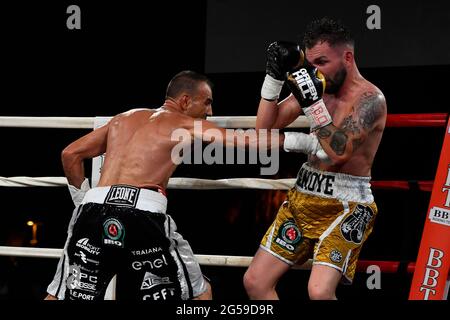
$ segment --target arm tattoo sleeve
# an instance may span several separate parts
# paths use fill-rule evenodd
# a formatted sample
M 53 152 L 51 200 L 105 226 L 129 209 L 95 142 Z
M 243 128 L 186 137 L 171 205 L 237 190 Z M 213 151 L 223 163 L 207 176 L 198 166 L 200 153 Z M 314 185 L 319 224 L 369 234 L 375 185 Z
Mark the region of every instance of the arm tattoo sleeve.
M 325 127 L 321 127 L 317 133 L 317 136 L 321 139 L 325 139 L 331 136 L 331 131 Z
M 363 129 L 371 129 L 373 125 L 379 118 L 382 114 L 383 100 L 378 93 L 368 92 L 363 95 L 358 103 L 359 109 L 359 123 Z
M 335 131 L 331 139 L 330 145 L 337 155 L 341 155 L 344 154 L 346 145 L 348 138 L 346 134 L 342 130 L 338 130 L 336 131 Z
M 349 132 L 353 134 L 358 134 L 360 133 L 360 129 L 357 121 L 353 119 L 352 115 L 350 115 L 343 120 L 343 124 L 341 126 L 342 130 L 346 131 L 344 132 Z

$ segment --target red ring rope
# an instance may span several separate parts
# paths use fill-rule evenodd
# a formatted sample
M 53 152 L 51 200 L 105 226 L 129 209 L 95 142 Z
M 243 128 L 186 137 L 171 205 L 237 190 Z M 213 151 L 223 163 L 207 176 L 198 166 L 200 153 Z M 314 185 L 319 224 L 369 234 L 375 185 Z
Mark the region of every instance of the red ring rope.
M 425 113 L 423 114 L 387 114 L 386 126 L 389 127 L 445 127 L 446 125 L 448 113 Z
M 386 261 L 366 260 L 360 260 L 357 264 L 356 271 L 359 272 L 366 272 L 367 268 L 372 265 L 374 265 L 378 266 L 383 273 L 394 273 L 399 272 L 400 267 L 401 263 L 400 261 Z M 406 268 L 406 272 L 409 273 L 413 273 L 415 269 L 415 262 L 408 262 Z

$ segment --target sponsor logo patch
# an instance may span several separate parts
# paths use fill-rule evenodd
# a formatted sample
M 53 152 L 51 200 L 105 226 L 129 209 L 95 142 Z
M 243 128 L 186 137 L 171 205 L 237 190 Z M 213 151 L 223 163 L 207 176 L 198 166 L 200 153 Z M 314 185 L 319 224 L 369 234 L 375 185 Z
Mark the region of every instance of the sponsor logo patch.
M 85 264 L 89 263 L 93 263 L 94 265 L 98 265 L 99 263 L 99 261 L 97 260 L 88 258 L 86 254 L 82 251 L 78 251 L 80 252 L 75 252 L 75 254 L 74 254 L 76 257 L 80 257 L 81 261 Z
M 302 237 L 301 233 L 294 220 L 288 219 L 280 226 L 277 237 L 276 236 L 275 242 L 282 247 L 288 250 L 293 252 L 299 243 Z
M 163 285 L 171 284 L 173 284 L 172 283 L 169 278 L 170 277 L 160 277 L 150 272 L 146 272 L 144 276 L 143 281 L 141 285 L 141 290 L 147 290 L 152 288 L 158 285 L 165 284 Z
M 135 270 L 141 270 L 142 268 L 153 269 L 158 269 L 169 265 L 164 254 L 162 254 L 160 258 L 152 259 L 154 260 L 134 261 L 132 263 L 132 268 Z
M 368 206 L 358 204 L 353 212 L 345 218 L 340 227 L 341 232 L 345 240 L 352 242 L 356 244 L 360 244 L 363 240 L 364 234 L 368 224 L 371 220 L 374 215 L 372 209 Z
M 100 248 L 92 245 L 89 242 L 89 238 L 82 238 L 77 241 L 76 246 L 85 250 L 89 253 L 91 254 L 98 255 L 100 252 Z
M 450 210 L 434 206 L 430 210 L 428 218 L 429 218 L 431 222 L 440 224 L 448 226 L 450 226 Z
M 135 250 L 131 251 L 133 255 L 138 256 L 145 255 L 149 255 L 155 253 L 162 252 L 162 248 L 160 247 L 152 247 L 154 248 L 149 248 L 145 249 Z
M 122 224 L 118 219 L 114 218 L 108 218 L 103 224 L 103 243 L 107 245 L 110 245 L 122 247 L 124 246 L 124 242 L 125 230 Z
M 336 250 L 332 250 L 330 253 L 329 257 L 331 261 L 338 263 L 340 263 L 342 260 L 342 255 L 340 251 Z
M 139 193 L 139 188 L 134 187 L 130 186 L 120 185 L 113 185 L 110 189 L 105 200 L 105 204 L 110 204 L 120 206 L 135 207 L 136 205 Z

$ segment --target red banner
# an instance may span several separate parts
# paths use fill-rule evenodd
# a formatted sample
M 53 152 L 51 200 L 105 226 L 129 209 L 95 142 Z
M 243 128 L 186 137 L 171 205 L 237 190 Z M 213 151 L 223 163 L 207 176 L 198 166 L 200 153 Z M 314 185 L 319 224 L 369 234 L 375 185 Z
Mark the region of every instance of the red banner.
M 447 123 L 447 127 L 432 191 L 427 217 L 425 223 L 411 286 L 409 300 L 446 300 L 446 282 L 448 277 L 450 266 L 450 119 Z

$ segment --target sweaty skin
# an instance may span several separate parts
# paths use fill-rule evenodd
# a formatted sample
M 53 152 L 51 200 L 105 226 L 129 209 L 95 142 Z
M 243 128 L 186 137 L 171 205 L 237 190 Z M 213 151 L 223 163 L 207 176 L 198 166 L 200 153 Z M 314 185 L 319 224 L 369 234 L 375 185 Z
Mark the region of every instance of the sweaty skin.
M 115 116 L 104 126 L 82 137 L 71 144 L 63 151 L 62 158 L 63 168 L 69 184 L 79 188 L 85 177 L 84 173 L 83 160 L 91 158 L 105 153 L 105 158 L 98 186 L 107 186 L 117 184 L 126 184 L 138 187 L 148 187 L 157 186 L 165 189 L 172 174 L 177 166 L 172 160 L 171 156 L 173 148 L 181 142 L 176 138 L 172 138 L 172 133 L 178 129 L 185 129 L 188 136 L 183 142 L 190 145 L 195 137 L 206 142 L 220 141 L 226 146 L 230 147 L 251 145 L 258 146 L 258 137 L 239 142 L 238 137 L 244 134 L 236 130 L 233 135 L 226 134 L 226 129 L 220 128 L 212 122 L 205 120 L 207 116 L 212 116 L 212 91 L 208 84 L 203 83 L 195 96 L 181 95 L 176 98 L 168 98 L 159 109 L 135 109 Z M 281 134 L 278 140 L 273 141 L 275 146 L 282 145 L 283 136 Z M 267 148 L 272 147 L 271 134 L 267 134 Z M 202 131 L 196 130 L 196 122 L 197 126 L 201 123 Z
M 207 82 L 199 84 L 195 94 L 182 93 L 174 98 L 168 97 L 159 109 L 134 109 L 115 116 L 104 126 L 89 133 L 75 141 L 65 148 L 62 153 L 63 168 L 69 184 L 79 188 L 84 180 L 84 160 L 105 154 L 105 158 L 98 186 L 108 186 L 116 184 L 125 184 L 140 187 L 150 187 L 154 186 L 166 189 L 169 179 L 176 167 L 171 158 L 172 149 L 179 141 L 171 138 L 173 131 L 179 128 L 184 128 L 188 134 L 185 143 L 189 145 L 194 137 L 194 121 L 202 121 L 204 130 L 215 127 L 214 123 L 204 120 L 207 116 L 212 116 L 212 91 Z M 194 300 L 211 299 L 212 295 L 210 284 L 206 283 L 208 289 Z M 49 294 L 45 300 L 57 300 L 57 298 Z
M 324 162 L 315 156 L 308 155 L 308 165 L 320 170 L 344 173 L 356 176 L 371 177 L 371 167 L 380 142 L 385 125 L 387 111 L 385 99 L 381 91 L 375 86 L 361 76 L 354 60 L 354 49 L 350 44 L 344 44 L 330 47 L 329 43 L 325 41 L 319 41 L 311 48 L 305 50 L 306 59 L 325 76 L 326 84 L 323 100 L 332 119 L 332 123 L 314 132 L 317 136 L 322 147 L 330 159 Z M 244 283 L 247 293 L 251 299 L 279 299 L 275 288 L 281 276 L 289 270 L 291 266 L 264 250 L 258 249 L 244 277 Z M 256 124 L 256 129 L 267 128 L 285 128 L 303 113 L 300 105 L 292 94 L 280 102 L 261 99 L 258 110 Z M 316 264 L 312 266 L 308 284 L 308 292 L 311 299 L 336 299 L 335 291 L 342 275 L 338 270 L 328 266 Z
M 309 155 L 308 162 L 312 167 L 322 170 L 333 172 L 339 172 L 359 176 L 371 176 L 371 167 L 384 130 L 387 112 L 385 99 L 381 91 L 374 85 L 361 76 L 353 60 L 353 51 L 345 53 L 346 48 L 338 48 L 330 47 L 327 42 L 320 42 L 312 48 L 306 51 L 306 58 L 313 65 L 325 76 L 327 86 L 332 87 L 335 80 L 341 76 L 345 64 L 347 75 L 339 90 L 334 93 L 324 93 L 323 100 L 333 120 L 333 123 L 316 131 L 318 137 L 322 147 L 332 161 L 323 162 L 315 156 Z M 294 121 L 302 113 L 299 103 L 292 94 L 274 107 L 274 102 L 261 99 L 257 117 L 257 128 L 283 128 Z M 340 58 L 343 54 L 346 55 L 343 63 Z
M 166 188 L 170 177 L 176 168 L 176 164 L 171 160 L 171 150 L 180 141 L 171 139 L 173 131 L 179 128 L 184 128 L 193 134 L 194 121 L 198 120 L 205 124 L 205 129 L 215 125 L 203 119 L 212 114 L 212 91 L 208 84 L 204 83 L 200 85 L 197 95 L 183 94 L 175 98 L 167 98 L 162 106 L 157 109 L 134 109 L 115 116 L 104 126 L 80 138 L 68 146 L 62 153 L 62 160 L 64 171 L 69 183 L 79 188 L 84 179 L 84 171 L 83 160 L 91 158 L 105 153 L 105 158 L 98 186 L 107 186 L 117 184 L 126 184 L 138 187 L 150 187 L 155 186 Z
M 371 168 L 377 150 L 380 143 L 385 124 L 385 116 L 386 114 L 383 97 L 379 89 L 364 79 L 358 79 L 354 84 L 353 90 L 347 94 L 344 101 L 333 96 L 325 94 L 324 101 L 333 119 L 333 124 L 318 130 L 317 135 L 322 141 L 326 139 L 326 143 L 320 142 L 327 154 L 333 153 L 339 156 L 343 155 L 347 157 L 345 161 L 341 161 L 334 164 L 330 164 L 326 162 L 322 162 L 315 156 L 309 156 L 308 163 L 320 170 L 345 173 L 357 176 L 371 176 Z
M 117 184 L 127 184 L 139 187 L 158 186 L 166 188 L 169 179 L 176 167 L 171 158 L 171 151 L 178 141 L 171 141 L 171 133 L 179 127 L 182 116 L 163 108 L 154 110 L 133 110 L 117 116 L 110 121 L 107 139 L 106 157 L 103 168 L 99 186 L 107 186 Z

